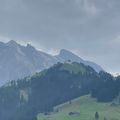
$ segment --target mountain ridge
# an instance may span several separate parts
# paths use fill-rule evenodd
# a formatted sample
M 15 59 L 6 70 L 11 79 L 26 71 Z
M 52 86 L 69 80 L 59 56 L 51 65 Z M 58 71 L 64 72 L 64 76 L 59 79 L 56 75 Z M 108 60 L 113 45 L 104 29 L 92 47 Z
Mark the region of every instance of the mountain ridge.
M 38 50 L 30 44 L 28 44 L 25 46 L 22 45 L 13 40 L 10 41 L 6 43 L 2 42 L 0 42 L 0 59 L 1 57 L 0 64 L 0 84 L 3 84 L 11 80 L 15 80 L 23 78 L 26 76 L 34 74 L 34 73 L 39 72 L 50 67 L 58 62 L 62 62 L 63 63 L 69 60 L 70 60 L 73 62 L 77 62 L 82 63 L 86 65 L 88 65 L 92 67 L 98 72 L 102 70 L 103 70 L 100 66 L 95 63 L 88 61 L 83 60 L 83 59 L 71 52 L 67 50 L 63 49 L 62 48 L 60 52 L 58 55 L 54 56 L 44 52 Z

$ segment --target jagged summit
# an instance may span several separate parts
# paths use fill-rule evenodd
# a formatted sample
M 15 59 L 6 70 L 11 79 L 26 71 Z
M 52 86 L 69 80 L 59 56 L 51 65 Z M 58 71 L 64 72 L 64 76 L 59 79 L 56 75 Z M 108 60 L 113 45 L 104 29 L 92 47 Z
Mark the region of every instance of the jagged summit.
M 36 50 L 35 47 L 34 47 L 30 44 L 28 43 L 26 47 L 27 49 L 32 50 Z
M 74 62 L 83 62 L 83 60 L 79 57 L 73 53 L 65 49 L 61 49 L 60 54 L 58 56 L 65 60 L 70 60 Z
M 86 65 L 90 66 L 96 70 L 98 72 L 102 70 L 103 70 L 102 67 L 93 62 L 89 61 L 87 61 L 78 56 L 72 52 L 69 51 L 65 49 L 61 49 L 61 50 L 58 56 L 56 57 L 62 60 L 64 61 L 62 62 L 65 62 L 69 60 L 72 62 L 76 62 L 85 64 Z
M 17 48 L 21 46 L 21 45 L 14 40 L 11 40 L 7 42 L 6 45 L 7 46 L 11 47 L 12 48 Z
M 15 40 L 11 40 L 7 42 L 7 45 L 18 45 L 18 44 Z
M 11 40 L 6 43 L 16 43 L 14 44 L 18 43 L 14 40 Z
M 69 54 L 73 53 L 66 49 L 61 49 L 60 51 L 60 55 L 65 54 L 63 53 L 68 53 L 66 54 L 71 53 Z

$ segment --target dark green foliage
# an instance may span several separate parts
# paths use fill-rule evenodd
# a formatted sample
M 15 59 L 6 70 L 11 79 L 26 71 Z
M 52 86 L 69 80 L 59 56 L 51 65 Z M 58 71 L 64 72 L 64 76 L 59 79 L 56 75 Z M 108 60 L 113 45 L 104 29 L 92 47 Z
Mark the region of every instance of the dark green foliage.
M 99 113 L 97 111 L 95 114 L 95 120 L 99 120 Z
M 120 88 L 120 77 L 116 78 L 116 81 L 110 74 L 103 72 L 97 73 L 90 67 L 83 64 L 75 63 L 65 65 L 67 64 L 58 63 L 49 69 L 35 75 L 31 77 L 27 77 L 22 80 L 18 80 L 17 82 L 13 81 L 7 85 L 0 88 L 0 114 L 1 120 L 36 120 L 36 115 L 39 113 L 47 113 L 51 111 L 53 111 L 53 107 L 57 105 L 61 104 L 67 101 L 70 101 L 75 98 L 83 95 L 90 94 L 90 92 L 92 97 L 96 97 L 98 101 L 103 102 L 108 102 L 112 100 L 119 94 Z
M 99 75 L 101 79 L 100 81 L 95 81 L 97 82 L 92 84 L 94 84 L 94 86 L 91 93 L 92 97 L 96 97 L 98 101 L 103 102 L 108 102 L 112 101 L 115 97 L 117 97 L 120 91 L 120 80 L 119 78 L 115 79 L 109 74 L 104 72 L 100 72 Z

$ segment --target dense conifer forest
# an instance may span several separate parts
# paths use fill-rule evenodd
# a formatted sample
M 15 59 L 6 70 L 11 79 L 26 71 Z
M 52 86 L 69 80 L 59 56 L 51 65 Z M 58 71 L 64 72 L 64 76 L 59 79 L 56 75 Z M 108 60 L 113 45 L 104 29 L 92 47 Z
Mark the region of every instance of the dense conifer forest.
M 90 94 L 92 98 L 96 98 L 98 102 L 110 102 L 112 101 L 119 96 L 120 88 L 120 77 L 114 77 L 110 74 L 103 71 L 102 71 L 98 73 L 93 69 L 89 66 L 86 66 L 83 64 L 78 63 L 74 62 L 75 63 L 59 63 L 50 68 L 43 71 L 32 76 L 29 76 L 21 80 L 16 81 L 12 81 L 6 84 L 0 88 L 0 116 L 1 120 L 37 120 L 36 115 L 39 113 L 47 113 L 53 111 L 53 107 L 54 107 L 61 104 L 81 96 Z

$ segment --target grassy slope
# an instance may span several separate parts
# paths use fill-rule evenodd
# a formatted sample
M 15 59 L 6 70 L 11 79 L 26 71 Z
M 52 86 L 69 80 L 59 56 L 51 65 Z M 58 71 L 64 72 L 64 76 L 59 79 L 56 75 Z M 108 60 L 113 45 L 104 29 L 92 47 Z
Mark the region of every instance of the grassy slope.
M 86 71 L 84 67 L 82 65 L 75 63 L 70 64 L 66 63 L 62 66 L 61 70 L 62 69 L 65 70 L 76 73 L 80 72 L 84 73 Z
M 93 99 L 88 96 L 85 96 L 81 97 L 73 101 L 72 100 L 72 104 L 66 103 L 62 105 L 56 107 L 55 109 L 59 109 L 59 112 L 57 113 L 50 113 L 50 115 L 46 115 L 46 116 L 42 114 L 39 114 L 38 116 L 38 120 L 94 120 L 94 116 L 96 111 L 98 111 L 100 116 L 100 120 L 104 120 L 104 116 L 105 118 L 106 116 L 107 120 L 120 120 L 120 106 L 115 107 L 111 106 L 111 103 L 97 103 L 95 99 Z M 68 116 L 69 112 L 80 112 L 80 115 L 76 116 Z

